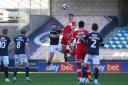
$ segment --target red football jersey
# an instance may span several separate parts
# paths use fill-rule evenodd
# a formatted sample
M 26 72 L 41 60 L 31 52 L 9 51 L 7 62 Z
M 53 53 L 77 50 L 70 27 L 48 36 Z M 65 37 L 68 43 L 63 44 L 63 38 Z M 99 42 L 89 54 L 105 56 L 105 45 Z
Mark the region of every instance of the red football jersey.
M 86 53 L 88 49 L 87 43 L 82 43 L 78 41 L 78 38 L 80 38 L 84 37 L 88 34 L 90 33 L 84 28 L 80 28 L 82 29 L 79 29 L 75 31 L 74 32 L 72 36 L 72 39 L 73 37 L 76 41 L 76 60 L 81 62 L 82 61 L 83 61 Z
M 71 26 L 67 25 L 66 27 L 65 25 L 63 32 L 64 34 L 71 33 L 72 29 Z
M 67 25 L 65 26 L 63 31 L 64 35 L 62 36 L 67 36 L 68 33 L 69 35 L 72 31 L 72 26 L 76 26 L 77 25 L 75 21 L 74 21 L 70 24 L 72 25 Z
M 78 42 L 78 38 L 80 38 L 85 37 L 88 33 L 89 35 L 89 31 L 84 28 L 80 28 L 82 29 L 79 29 L 75 31 L 74 32 L 72 36 L 72 37 L 76 39 L 76 44 L 80 44 L 82 43 Z M 85 44 L 85 43 L 84 42 L 84 44 Z

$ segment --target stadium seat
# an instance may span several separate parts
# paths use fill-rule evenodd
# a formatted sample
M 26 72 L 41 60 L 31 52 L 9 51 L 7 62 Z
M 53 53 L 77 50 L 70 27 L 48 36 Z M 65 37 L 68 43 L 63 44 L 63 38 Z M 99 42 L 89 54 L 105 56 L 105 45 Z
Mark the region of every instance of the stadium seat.
M 107 44 L 106 43 L 104 47 L 107 48 L 109 48 L 111 46 Z
M 128 49 L 128 45 L 126 45 L 127 50 Z
M 106 48 L 115 49 L 127 49 L 128 47 L 128 27 L 124 27 L 126 28 L 121 28 L 117 30 L 116 28 L 117 31 L 113 31 L 113 33 L 109 35 L 108 36 L 105 46 Z
M 122 33 L 118 33 L 117 35 L 121 37 L 122 35 Z
M 126 41 L 122 41 L 122 43 L 126 45 Z
M 119 39 L 123 41 L 124 39 L 125 41 L 125 37 L 120 37 Z
M 112 48 L 116 48 L 116 45 L 112 45 Z
M 124 33 L 125 36 L 128 36 L 128 33 Z
M 118 37 L 113 37 L 114 40 L 118 40 Z
M 119 45 L 121 42 L 119 41 L 115 41 L 115 43 Z
M 122 45 L 118 45 L 118 48 L 121 49 L 122 49 Z
M 113 44 L 115 42 L 113 41 L 109 41 L 110 44 Z

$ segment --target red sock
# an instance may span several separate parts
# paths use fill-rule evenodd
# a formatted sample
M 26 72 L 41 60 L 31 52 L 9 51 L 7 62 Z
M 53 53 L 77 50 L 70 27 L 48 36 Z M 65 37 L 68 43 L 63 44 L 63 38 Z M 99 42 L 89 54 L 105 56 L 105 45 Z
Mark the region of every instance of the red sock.
M 91 74 L 90 68 L 88 66 L 87 69 L 87 76 L 85 77 L 90 78 Z
M 79 63 L 77 63 L 77 76 L 79 80 L 82 76 L 81 64 Z

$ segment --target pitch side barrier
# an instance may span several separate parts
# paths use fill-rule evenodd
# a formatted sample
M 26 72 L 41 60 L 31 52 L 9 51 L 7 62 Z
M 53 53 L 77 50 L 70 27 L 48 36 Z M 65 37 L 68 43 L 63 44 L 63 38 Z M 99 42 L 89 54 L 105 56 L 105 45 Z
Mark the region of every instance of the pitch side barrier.
M 77 66 L 76 62 L 70 62 L 67 64 L 66 64 L 62 62 L 52 62 L 50 66 L 48 68 L 45 61 L 41 60 L 29 60 L 30 70 L 30 72 L 54 72 L 52 73 L 57 72 L 61 72 L 59 73 L 66 72 L 75 72 L 77 71 L 77 67 L 75 66 Z M 101 63 L 99 67 L 100 72 L 107 73 L 121 73 L 119 72 L 123 73 L 128 72 L 128 66 L 127 68 L 128 64 L 128 60 L 101 60 Z M 12 72 L 14 68 L 14 61 L 12 58 L 10 61 L 9 67 L 9 71 Z M 19 70 L 21 72 L 25 71 L 24 70 L 24 69 L 23 65 L 20 65 Z M 91 69 L 93 72 L 93 67 L 91 64 Z

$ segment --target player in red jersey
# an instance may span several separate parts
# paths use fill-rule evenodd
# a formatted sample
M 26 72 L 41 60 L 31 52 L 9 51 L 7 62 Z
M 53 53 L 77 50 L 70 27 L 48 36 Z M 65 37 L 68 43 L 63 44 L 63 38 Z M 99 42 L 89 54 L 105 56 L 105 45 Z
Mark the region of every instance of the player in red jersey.
M 76 26 L 76 23 L 73 19 L 74 15 L 73 14 L 69 14 L 69 21 L 68 25 L 65 26 L 63 30 L 63 35 L 61 43 L 62 45 L 62 50 L 64 54 L 65 62 L 67 62 L 67 53 L 71 53 L 70 52 L 67 48 L 68 44 L 70 46 L 69 43 L 73 32 Z M 71 48 L 72 47 L 70 47 L 70 48 Z
M 77 41 L 79 40 L 77 39 L 84 37 L 89 33 L 87 29 L 84 28 L 84 22 L 82 21 L 81 20 L 78 24 L 79 27 L 80 28 L 74 31 L 72 36 L 71 43 L 75 40 L 76 40 L 75 51 L 76 51 L 76 55 L 77 69 L 77 74 L 79 80 L 82 76 L 81 64 L 83 63 L 84 57 L 88 49 L 87 42 L 82 43 Z M 91 75 L 89 67 L 87 70 L 88 70 L 87 75 L 87 77 L 91 79 L 90 75 Z

